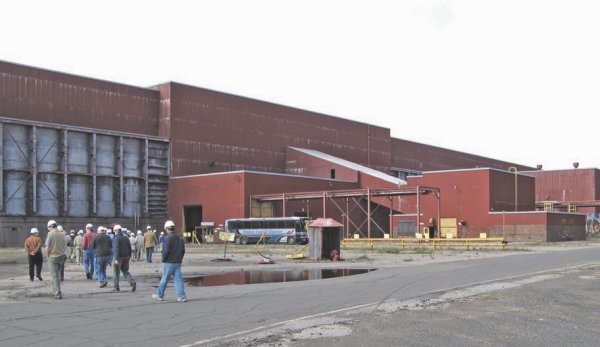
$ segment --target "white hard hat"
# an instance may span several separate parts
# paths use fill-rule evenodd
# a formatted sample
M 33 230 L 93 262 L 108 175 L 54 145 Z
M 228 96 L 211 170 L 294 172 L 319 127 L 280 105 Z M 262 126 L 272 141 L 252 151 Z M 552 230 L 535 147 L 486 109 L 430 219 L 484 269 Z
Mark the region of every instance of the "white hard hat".
M 89 222 L 86 226 L 86 229 L 92 229 L 93 227 L 94 226 L 90 223 Z
M 78 233 L 79 234 L 83 234 L 83 230 L 79 230 Z
M 38 232 L 37 228 L 32 228 L 30 232 L 32 234 L 38 234 Z
M 120 232 L 122 231 L 122 227 L 119 225 L 115 225 L 113 228 L 114 231 L 116 232 Z
M 164 232 L 159 233 L 162 235 L 164 235 Z
M 151 229 L 151 226 L 147 226 L 147 229 Z
M 142 234 L 141 230 L 138 230 L 137 233 L 138 235 Z
M 57 227 L 58 231 L 63 232 L 64 231 L 62 226 L 60 225 Z
M 169 220 L 169 221 L 166 222 L 164 226 L 165 229 L 172 227 L 176 227 L 175 226 L 174 222 Z
M 56 227 L 57 224 L 56 221 L 52 220 L 49 220 L 47 224 L 47 227 Z

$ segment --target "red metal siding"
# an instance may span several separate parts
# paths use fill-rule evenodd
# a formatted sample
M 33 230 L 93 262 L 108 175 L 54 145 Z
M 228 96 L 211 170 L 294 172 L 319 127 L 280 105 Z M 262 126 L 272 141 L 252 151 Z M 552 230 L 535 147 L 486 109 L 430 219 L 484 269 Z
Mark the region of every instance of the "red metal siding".
M 488 167 L 507 171 L 509 167 L 514 166 L 519 170 L 532 170 L 532 167 L 523 166 L 470 154 L 422 144 L 401 139 L 391 138 L 392 158 L 392 167 L 419 171 L 433 171 L 444 170 L 465 169 L 481 167 L 482 168 Z
M 193 174 L 239 170 L 246 170 L 281 173 L 285 173 L 285 151 L 287 146 L 314 149 L 389 173 L 390 153 L 389 129 L 306 111 L 174 83 L 169 83 L 170 120 L 173 155 L 173 175 L 177 176 Z M 162 95 L 168 86 L 159 86 L 161 93 L 161 104 L 166 103 L 167 96 Z
M 598 169 L 570 169 L 572 170 L 548 171 L 529 171 L 524 173 L 535 178 L 536 201 L 559 201 L 563 202 L 576 201 L 593 201 L 600 200 L 600 177 Z M 600 212 L 600 207 L 590 207 L 588 208 L 578 208 L 578 211 L 584 213 L 596 213 Z
M 158 136 L 158 91 L 112 83 L 13 64 L 0 61 L 0 117 L 20 119 L 124 132 L 154 136 Z
M 497 233 L 498 214 L 492 213 L 506 210 L 505 216 L 515 214 L 514 210 L 515 194 L 514 185 L 515 175 L 506 171 L 501 171 L 490 169 L 474 169 L 470 170 L 462 170 L 426 173 L 421 177 L 408 177 L 408 186 L 430 186 L 440 188 L 440 195 L 441 205 L 440 210 L 441 218 L 456 218 L 457 222 L 463 220 L 467 223 L 467 227 L 458 229 L 460 237 L 479 237 L 479 233 L 488 233 L 488 235 L 498 237 Z M 525 175 L 517 175 L 518 201 L 519 211 L 535 211 L 535 202 L 534 198 L 535 182 L 533 178 Z M 421 222 L 425 221 L 425 226 L 431 226 L 428 222 L 431 218 L 436 218 L 437 208 L 437 199 L 428 196 L 421 199 Z M 415 197 L 403 197 L 400 202 L 399 209 L 404 213 L 415 214 L 417 210 Z M 545 224 L 541 224 L 539 232 L 545 232 Z M 536 223 L 527 220 L 527 225 Z
M 169 217 L 183 223 L 183 206 L 202 205 L 203 221 L 212 222 L 216 225 L 223 224 L 227 218 L 249 217 L 250 213 L 250 195 L 269 194 L 289 192 L 319 191 L 337 189 L 357 189 L 357 183 L 333 181 L 331 187 L 328 180 L 280 175 L 252 173 L 246 172 L 232 172 L 222 174 L 182 177 L 170 180 Z M 310 201 L 310 212 L 314 218 L 323 217 L 322 201 Z M 302 201 L 291 201 L 286 204 L 286 215 L 291 215 L 295 212 L 302 211 L 303 206 Z M 278 217 L 282 215 L 282 206 L 277 206 Z M 327 211 L 335 211 L 329 202 Z
M 513 172 L 509 173 L 505 171 L 490 170 L 490 181 L 489 185 L 490 197 L 489 205 L 491 211 L 535 211 L 535 180 L 533 177 L 517 173 L 515 182 L 515 175 Z M 517 199 L 515 199 L 515 183 L 516 187 Z M 515 208 L 515 201 L 518 206 Z

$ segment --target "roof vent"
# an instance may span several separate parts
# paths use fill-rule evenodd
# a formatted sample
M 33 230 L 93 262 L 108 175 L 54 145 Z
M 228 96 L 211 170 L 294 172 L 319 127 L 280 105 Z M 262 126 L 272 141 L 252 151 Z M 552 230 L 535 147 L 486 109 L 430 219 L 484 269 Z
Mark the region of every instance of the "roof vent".
M 574 162 L 573 165 L 573 166 L 576 170 L 579 166 L 579 162 Z

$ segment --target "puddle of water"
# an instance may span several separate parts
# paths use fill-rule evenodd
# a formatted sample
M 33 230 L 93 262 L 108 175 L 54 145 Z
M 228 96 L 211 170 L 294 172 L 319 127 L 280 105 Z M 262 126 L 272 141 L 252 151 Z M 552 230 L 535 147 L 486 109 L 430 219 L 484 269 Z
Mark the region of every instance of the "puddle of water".
M 302 270 L 263 270 L 231 272 L 218 274 L 187 278 L 183 279 L 187 286 L 213 286 L 236 285 L 266 283 L 285 282 L 315 280 L 349 276 L 367 273 L 377 270 L 375 269 L 306 269 Z

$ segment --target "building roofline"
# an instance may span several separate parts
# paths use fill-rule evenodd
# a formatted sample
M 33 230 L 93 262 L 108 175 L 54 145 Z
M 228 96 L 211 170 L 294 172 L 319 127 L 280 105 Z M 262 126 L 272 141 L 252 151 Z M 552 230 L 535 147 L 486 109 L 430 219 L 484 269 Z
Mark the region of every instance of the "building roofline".
M 217 176 L 234 174 L 238 173 L 242 173 L 262 175 L 268 175 L 286 177 L 295 178 L 312 179 L 317 180 L 337 182 L 352 183 L 358 183 L 358 180 L 344 180 L 327 178 L 310 176 L 306 176 L 287 174 L 275 173 L 258 171 L 244 170 L 240 170 L 236 171 L 231 171 L 214 173 L 191 175 L 170 177 L 170 179 L 181 179 L 199 177 Z

